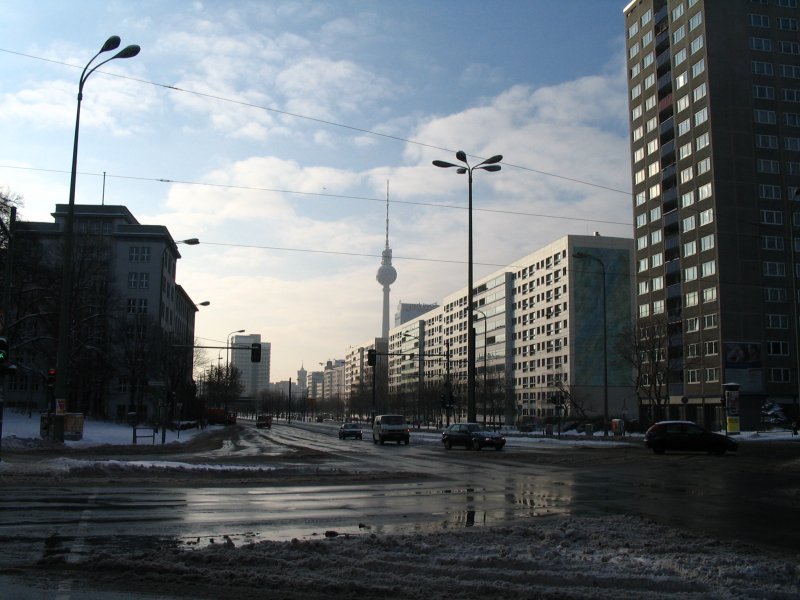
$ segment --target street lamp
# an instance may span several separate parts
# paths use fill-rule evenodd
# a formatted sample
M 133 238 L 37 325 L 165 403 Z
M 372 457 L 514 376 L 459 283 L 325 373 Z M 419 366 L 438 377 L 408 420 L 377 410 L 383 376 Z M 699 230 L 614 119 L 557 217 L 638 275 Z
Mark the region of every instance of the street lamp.
M 233 334 L 240 333 L 245 333 L 245 328 L 240 330 L 232 331 L 226 337 L 226 364 L 225 387 L 225 409 L 227 413 L 228 407 L 228 395 L 230 383 L 230 374 L 229 351 L 232 343 L 230 339 Z
M 606 283 L 606 268 L 604 262 L 599 258 L 591 254 L 580 252 L 576 252 L 572 256 L 579 259 L 584 259 L 593 260 L 600 265 L 602 272 L 603 322 L 603 337 L 604 381 L 603 385 L 604 389 L 603 417 L 604 419 L 604 437 L 608 437 L 608 362 L 607 335 L 607 306 Z
M 455 167 L 458 174 L 468 174 L 468 278 L 467 301 L 468 355 L 467 360 L 468 376 L 467 380 L 468 396 L 468 422 L 475 422 L 476 418 L 475 393 L 475 342 L 473 328 L 473 257 L 472 212 L 472 183 L 474 170 L 483 170 L 494 172 L 501 170 L 501 165 L 495 164 L 503 160 L 503 155 L 496 155 L 473 166 L 468 165 L 466 152 L 460 150 L 456 154 L 456 159 L 465 164 L 459 165 L 435 159 L 432 164 L 437 167 L 446 168 Z
M 473 311 L 481 314 L 484 325 L 484 358 L 483 362 L 484 372 L 483 406 L 483 425 L 486 426 L 487 397 L 488 393 L 487 366 L 487 356 L 488 352 L 487 347 L 487 317 L 485 313 L 477 308 L 473 308 Z M 493 415 L 494 420 L 494 400 L 492 403 Z
M 141 51 L 139 45 L 129 45 L 111 57 L 89 68 L 96 58 L 101 54 L 118 48 L 121 41 L 118 36 L 111 36 L 106 41 L 98 53 L 94 55 L 84 68 L 79 81 L 76 117 L 74 135 L 70 187 L 67 216 L 64 229 L 64 255 L 63 259 L 56 366 L 56 379 L 54 393 L 57 408 L 61 399 L 65 411 L 68 392 L 68 367 L 71 341 L 70 336 L 70 323 L 72 279 L 74 212 L 80 115 L 84 84 L 90 75 L 98 68 L 109 61 L 134 57 Z

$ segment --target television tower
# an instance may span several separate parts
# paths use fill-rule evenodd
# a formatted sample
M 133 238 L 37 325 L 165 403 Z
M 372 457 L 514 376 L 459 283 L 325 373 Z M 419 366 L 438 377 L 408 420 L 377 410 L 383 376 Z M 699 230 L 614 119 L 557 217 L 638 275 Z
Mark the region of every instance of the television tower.
M 397 273 L 391 263 L 392 251 L 389 245 L 389 183 L 387 180 L 386 199 L 386 246 L 382 253 L 381 265 L 378 270 L 376 277 L 377 281 L 383 286 L 383 303 L 382 324 L 381 337 L 385 339 L 389 337 L 389 299 L 390 285 L 396 281 Z

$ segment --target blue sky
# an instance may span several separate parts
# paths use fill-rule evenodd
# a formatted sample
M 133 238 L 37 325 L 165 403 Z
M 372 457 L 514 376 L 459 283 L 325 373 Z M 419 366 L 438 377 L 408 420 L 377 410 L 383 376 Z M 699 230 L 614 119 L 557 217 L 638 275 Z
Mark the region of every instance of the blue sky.
M 111 34 L 143 47 L 139 56 L 106 64 L 86 84 L 82 109 L 76 202 L 101 203 L 105 171 L 105 203 L 126 205 L 141 223 L 167 225 L 175 240 L 198 237 L 201 245 L 182 248 L 177 280 L 196 302 L 212 302 L 198 313 L 196 334 L 202 341 L 224 340 L 231 330 L 245 329 L 272 343 L 272 381 L 294 377 L 303 364 L 309 371 L 380 334 L 381 288 L 375 279 L 385 239 L 385 195 L 389 181 L 391 245 L 398 274 L 390 302 L 435 302 L 466 285 L 466 178 L 430 165 L 433 159 L 452 161 L 461 148 L 477 162 L 496 153 L 506 156 L 500 173 L 476 173 L 474 189 L 475 277 L 485 275 L 568 233 L 631 237 L 630 184 L 622 2 L 603 0 L 473 2 L 247 1 L 28 2 L 0 0 L 4 36 L 0 44 L 0 187 L 24 197 L 21 219 L 49 221 L 55 204 L 67 202 L 77 88 L 81 69 Z

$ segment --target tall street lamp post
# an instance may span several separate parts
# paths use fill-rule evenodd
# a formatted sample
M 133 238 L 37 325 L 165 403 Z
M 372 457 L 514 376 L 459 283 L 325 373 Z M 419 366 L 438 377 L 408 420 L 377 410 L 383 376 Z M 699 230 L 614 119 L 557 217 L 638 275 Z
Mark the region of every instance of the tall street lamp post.
M 503 155 L 496 155 L 473 166 L 468 165 L 466 152 L 460 150 L 456 154 L 456 159 L 464 164 L 460 165 L 438 160 L 433 160 L 433 165 L 442 168 L 456 167 L 458 174 L 468 174 L 468 264 L 467 309 L 468 349 L 467 366 L 468 370 L 467 379 L 468 400 L 467 404 L 468 422 L 475 422 L 477 418 L 475 400 L 475 341 L 473 327 L 474 318 L 472 309 L 474 292 L 473 287 L 473 258 L 472 209 L 472 186 L 474 170 L 483 170 L 494 172 L 501 170 L 501 165 L 495 164 L 503 160 Z
M 604 381 L 603 386 L 604 399 L 603 401 L 604 437 L 608 437 L 609 408 L 608 401 L 608 359 L 607 336 L 607 306 L 606 283 L 606 268 L 604 262 L 599 258 L 591 254 L 580 252 L 573 253 L 574 258 L 592 260 L 600 264 L 602 275 L 603 318 L 603 358 L 604 362 L 603 377 Z
M 106 41 L 98 53 L 94 55 L 84 68 L 79 81 L 75 127 L 68 208 L 64 231 L 64 257 L 63 257 L 57 353 L 56 362 L 56 379 L 54 393 L 57 411 L 60 412 L 59 403 L 65 411 L 68 391 L 70 344 L 70 322 L 72 282 L 74 212 L 80 115 L 84 84 L 90 75 L 101 66 L 112 60 L 135 57 L 140 51 L 140 45 L 130 45 L 104 61 L 100 62 L 90 69 L 91 65 L 100 54 L 119 48 L 121 41 L 119 36 L 111 36 Z

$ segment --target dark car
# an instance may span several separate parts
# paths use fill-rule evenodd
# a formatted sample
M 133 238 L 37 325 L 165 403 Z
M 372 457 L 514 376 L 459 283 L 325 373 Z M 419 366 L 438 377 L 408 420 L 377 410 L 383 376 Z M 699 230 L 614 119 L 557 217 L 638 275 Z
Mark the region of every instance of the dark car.
M 256 423 L 256 428 L 271 428 L 273 418 L 272 415 L 267 415 L 263 414 L 257 416 Z
M 451 425 L 442 432 L 442 441 L 446 449 L 450 449 L 454 446 L 463 446 L 469 449 L 480 450 L 484 447 L 492 447 L 500 451 L 504 446 L 506 442 L 505 437 L 496 432 L 486 430 L 484 426 L 477 423 L 462 423 Z
M 344 423 L 340 426 L 338 434 L 339 439 L 353 438 L 356 439 L 362 439 L 362 427 L 357 423 L 349 423 Z
M 668 450 L 673 451 L 702 451 L 721 455 L 728 451 L 736 451 L 739 445 L 728 436 L 712 432 L 690 421 L 663 421 L 650 426 L 645 435 L 645 445 L 657 454 L 661 454 Z

